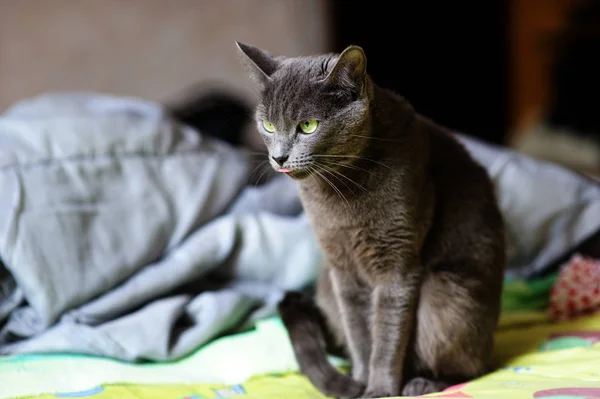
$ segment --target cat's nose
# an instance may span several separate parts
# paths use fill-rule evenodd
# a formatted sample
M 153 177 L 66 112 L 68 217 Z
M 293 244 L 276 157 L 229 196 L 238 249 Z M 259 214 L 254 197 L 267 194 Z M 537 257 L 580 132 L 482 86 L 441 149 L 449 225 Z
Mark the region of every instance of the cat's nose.
M 272 158 L 278 165 L 283 166 L 284 163 L 288 160 L 289 156 L 287 155 L 283 155 L 281 156 L 272 156 Z

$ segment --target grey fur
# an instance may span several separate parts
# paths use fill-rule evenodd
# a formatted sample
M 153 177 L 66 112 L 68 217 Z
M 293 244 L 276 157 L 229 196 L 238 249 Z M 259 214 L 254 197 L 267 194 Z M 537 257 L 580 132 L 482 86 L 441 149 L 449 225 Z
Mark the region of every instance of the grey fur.
M 302 370 L 314 384 L 326 394 L 348 397 L 375 397 L 425 394 L 480 375 L 487 370 L 498 318 L 505 260 L 503 223 L 489 177 L 447 130 L 417 114 L 405 99 L 376 85 L 366 73 L 366 58 L 361 48 L 351 45 L 344 53 L 291 58 L 277 57 L 248 45 L 238 44 L 250 74 L 261 86 L 261 100 L 256 111 L 256 119 L 271 157 L 289 157 L 281 166 L 271 159 L 273 168 L 292 170 L 287 174 L 299 182 L 303 204 L 327 259 L 327 264 L 318 282 L 317 307 L 308 306 L 309 299 L 290 294 L 281 304 L 280 313 L 289 333 Z M 328 330 L 336 343 L 345 348 L 353 364 L 352 379 L 325 365 L 325 335 L 314 333 L 321 328 L 317 319 L 323 316 Z M 320 122 L 314 134 L 303 134 L 298 127 L 302 120 L 316 120 Z M 275 133 L 268 133 L 261 124 L 265 119 L 276 127 Z

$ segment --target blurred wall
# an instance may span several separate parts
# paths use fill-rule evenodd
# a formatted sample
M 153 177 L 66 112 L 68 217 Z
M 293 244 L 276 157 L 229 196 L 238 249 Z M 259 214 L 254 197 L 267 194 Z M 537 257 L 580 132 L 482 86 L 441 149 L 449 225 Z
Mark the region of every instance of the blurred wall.
M 578 2 L 571 0 L 510 0 L 510 33 L 511 45 L 510 49 L 511 87 L 511 119 L 510 124 L 511 134 L 516 135 L 521 134 L 525 129 L 542 117 L 548 106 L 552 93 L 550 72 L 554 54 L 553 44 L 566 26 L 568 13 Z
M 48 91 L 89 90 L 161 100 L 196 82 L 213 81 L 224 82 L 254 99 L 255 93 L 240 64 L 234 42 L 238 40 L 263 47 L 275 53 L 296 55 L 330 51 L 330 37 L 327 4 L 326 0 L 84 0 L 0 0 L 0 110 L 21 99 Z

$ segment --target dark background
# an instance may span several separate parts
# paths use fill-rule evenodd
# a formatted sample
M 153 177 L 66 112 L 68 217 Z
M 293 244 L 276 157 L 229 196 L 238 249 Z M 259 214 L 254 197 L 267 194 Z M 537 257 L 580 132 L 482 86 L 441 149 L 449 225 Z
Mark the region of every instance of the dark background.
M 332 8 L 335 51 L 340 51 L 350 43 L 363 46 L 367 55 L 369 72 L 378 85 L 392 89 L 406 97 L 418 111 L 453 129 L 479 137 L 494 143 L 504 143 L 508 126 L 509 83 L 508 54 L 508 2 L 495 0 L 475 1 L 404 1 L 332 0 Z

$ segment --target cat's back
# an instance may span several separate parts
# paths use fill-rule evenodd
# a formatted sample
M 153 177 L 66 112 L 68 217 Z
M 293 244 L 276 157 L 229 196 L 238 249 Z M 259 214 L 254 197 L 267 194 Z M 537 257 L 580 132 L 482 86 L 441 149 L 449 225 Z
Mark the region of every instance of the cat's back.
M 497 210 L 497 205 L 493 185 L 486 169 L 475 160 L 454 134 L 447 129 L 424 118 L 424 125 L 429 135 L 429 178 L 434 182 L 436 189 L 436 195 L 440 200 L 447 201 L 461 200 L 460 202 L 471 200 Z
M 442 127 L 427 121 L 426 123 L 430 134 L 430 152 L 429 175 L 435 187 L 435 209 L 431 228 L 423 250 L 424 260 L 433 263 L 441 259 L 468 257 L 494 258 L 492 261 L 482 263 L 497 265 L 495 272 L 500 273 L 505 263 L 505 241 L 504 224 L 495 193 L 493 184 L 485 168 L 478 163 L 452 133 Z M 486 243 L 485 251 L 479 253 L 482 241 Z

